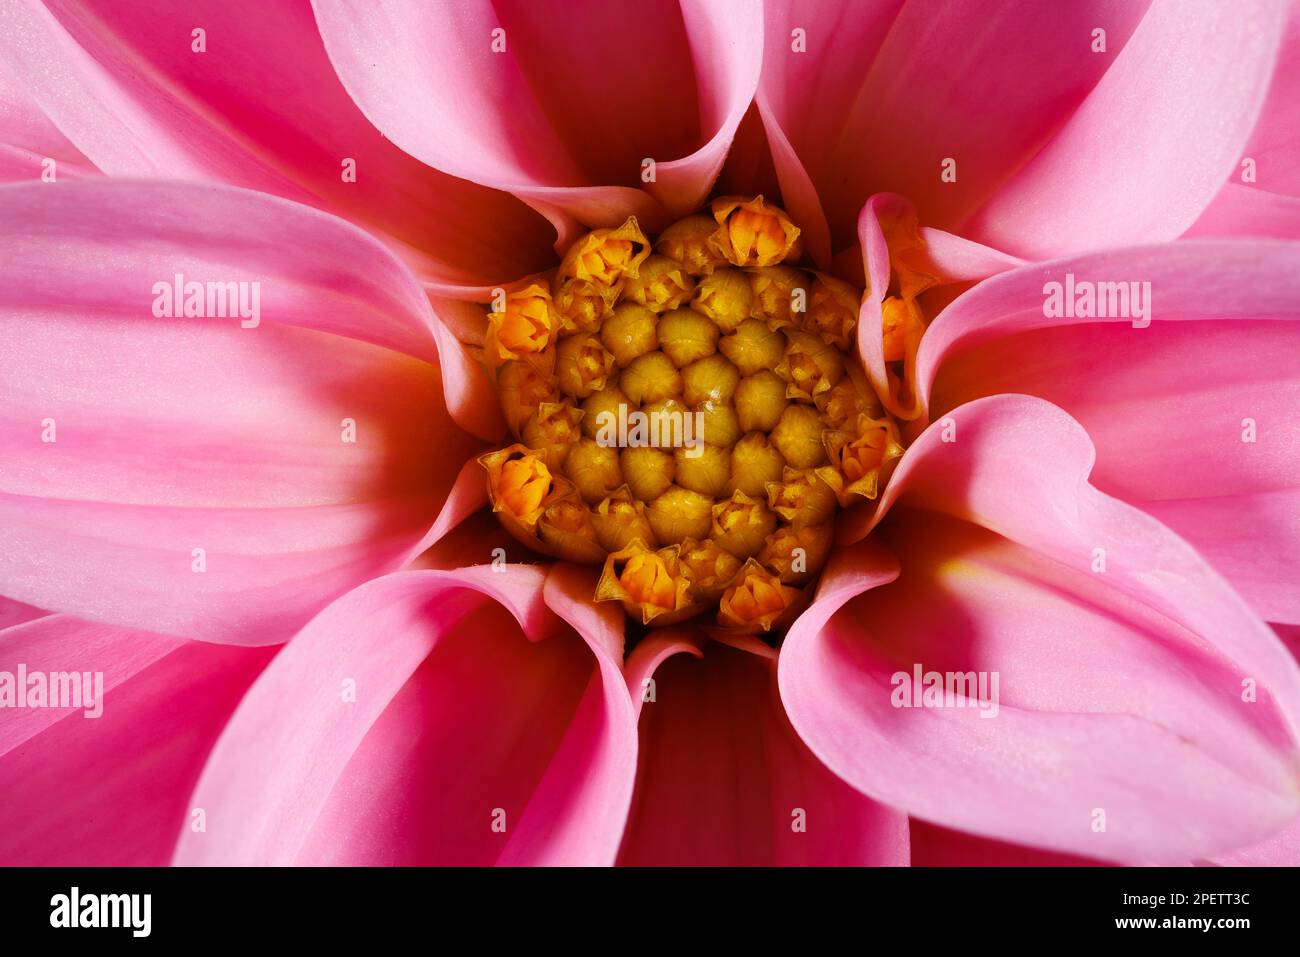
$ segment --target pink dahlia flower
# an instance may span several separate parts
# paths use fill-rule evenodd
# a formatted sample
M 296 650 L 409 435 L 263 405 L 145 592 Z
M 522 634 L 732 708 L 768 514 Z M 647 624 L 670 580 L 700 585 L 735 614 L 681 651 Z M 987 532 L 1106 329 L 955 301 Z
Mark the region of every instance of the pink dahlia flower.
M 1243 863 L 1300 861 L 1300 671 L 1292 654 L 1300 621 L 1300 390 L 1292 357 L 1300 341 L 1300 16 L 1273 0 L 1032 3 L 698 0 L 621 5 L 565 2 L 14 0 L 0 6 L 0 382 L 0 864 L 44 864 Z M 820 578 L 797 582 L 752 547 L 754 578 L 720 581 L 721 628 L 707 610 L 657 629 L 594 597 L 611 568 L 629 608 L 695 594 L 670 531 L 637 569 L 579 562 L 546 540 L 539 519 L 568 471 L 538 450 L 528 475 L 486 484 L 478 458 L 521 437 L 539 403 L 512 419 L 495 353 L 541 363 L 563 331 L 561 296 L 590 281 L 595 335 L 617 295 L 635 295 L 662 331 L 668 307 L 708 316 L 694 281 L 734 270 L 746 317 L 793 345 L 799 309 L 775 323 L 758 284 L 772 267 L 851 295 L 843 366 L 893 445 L 843 431 L 831 464 L 815 441 L 809 461 L 845 486 Z M 626 222 L 654 236 L 703 210 L 715 215 L 693 276 L 664 301 L 622 246 L 589 259 L 568 250 Z M 825 425 L 828 401 L 785 345 L 783 397 Z M 789 214 L 783 238 L 718 197 L 761 195 Z M 502 317 L 482 304 L 537 287 L 533 305 Z M 597 361 L 556 405 L 574 407 L 607 353 L 592 343 Z M 597 505 L 567 498 L 575 535 Z

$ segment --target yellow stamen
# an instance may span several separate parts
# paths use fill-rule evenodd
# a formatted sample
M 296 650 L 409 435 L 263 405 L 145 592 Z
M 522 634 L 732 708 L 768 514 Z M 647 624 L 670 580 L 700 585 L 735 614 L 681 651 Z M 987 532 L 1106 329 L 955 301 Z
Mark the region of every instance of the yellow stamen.
M 568 562 L 603 564 L 597 599 L 619 601 L 633 619 L 659 627 L 714 607 L 723 628 L 752 633 L 773 630 L 792 620 L 801 592 L 790 586 L 810 587 L 832 547 L 836 508 L 878 495 L 903 450 L 896 420 L 908 372 L 891 359 L 879 399 L 854 353 L 861 290 L 835 277 L 799 268 L 800 233 L 783 211 L 758 199 L 719 199 L 710 212 L 676 222 L 652 246 L 632 219 L 615 229 L 597 229 L 574 242 L 550 281 L 528 278 L 507 294 L 501 311 L 488 316 L 482 356 L 497 384 L 502 411 L 517 443 L 482 457 L 492 508 L 510 534 L 537 552 Z M 896 281 L 908 265 L 900 258 L 884 304 L 886 349 L 892 356 L 901 335 L 908 370 L 924 326 L 911 287 Z M 890 250 L 910 236 L 894 222 Z

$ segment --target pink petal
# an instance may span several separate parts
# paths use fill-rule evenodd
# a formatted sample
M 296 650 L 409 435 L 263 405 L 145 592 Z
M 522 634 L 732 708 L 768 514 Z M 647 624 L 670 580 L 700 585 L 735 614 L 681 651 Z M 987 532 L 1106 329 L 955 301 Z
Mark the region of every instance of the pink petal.
M 918 393 L 909 403 L 903 400 L 887 372 L 884 358 L 882 305 L 891 282 L 891 250 L 886 231 L 887 222 L 914 220 L 917 211 L 908 200 L 896 194 L 881 193 L 871 196 L 861 209 L 858 220 L 858 232 L 863 271 L 867 289 L 859 312 L 858 349 L 869 381 L 890 411 L 905 418 L 916 416 L 922 395 Z M 928 270 L 942 286 L 980 280 L 1023 264 L 1022 260 L 943 231 L 929 227 L 921 227 L 916 231 L 924 244 L 923 253 Z M 916 371 L 910 360 L 905 374 L 916 392 Z
M 815 184 L 825 184 L 827 161 L 879 49 L 902 4 L 902 0 L 835 0 L 809 6 L 786 0 L 770 0 L 764 4 L 765 44 L 763 68 L 757 99 L 769 141 L 786 208 L 802 227 L 808 251 L 823 269 L 831 256 L 830 230 Z
M 257 194 L 223 188 L 99 180 L 0 189 L 0 296 L 8 316 L 0 330 L 6 362 L 0 417 L 6 460 L 0 488 L 0 591 L 23 602 L 120 625 L 248 645 L 283 640 L 327 602 L 360 581 L 396 567 L 425 534 L 461 464 L 480 444 L 457 428 L 444 409 L 427 300 L 404 266 L 360 230 L 316 211 Z M 188 281 L 261 283 L 261 322 L 250 329 L 234 318 L 154 318 L 154 283 L 170 284 L 178 272 Z M 196 548 L 205 549 L 206 572 L 195 573 Z M 348 420 L 356 423 L 356 442 L 343 441 Z
M 1300 713 L 1300 670 L 1273 633 L 1192 549 L 1156 521 L 1088 485 L 1093 449 L 1079 425 L 1050 404 L 1025 396 L 997 396 L 950 412 L 956 440 L 945 441 L 943 426 L 932 426 L 912 445 L 882 498 L 878 538 L 859 545 L 826 572 L 818 600 L 793 626 L 780 652 L 780 691 L 796 730 L 828 767 L 866 794 L 937 824 L 1002 840 L 1105 860 L 1174 863 L 1258 841 L 1300 811 L 1295 784 L 1296 730 Z M 998 673 L 998 713 L 972 707 L 904 709 L 891 703 L 895 672 L 910 674 L 918 663 L 924 671 Z M 1242 701 L 1246 678 L 1257 688 L 1257 700 Z M 1093 830 L 1098 810 L 1105 812 L 1105 832 Z
M 1214 0 L 1157 0 L 1103 78 L 1048 144 L 996 193 L 963 232 L 978 240 L 1025 257 L 1046 258 L 1128 243 L 1172 239 L 1186 230 L 1206 208 L 1239 160 L 1267 92 L 1280 39 L 1285 7 L 1274 0 L 1246 0 L 1228 7 Z M 1071 59 L 1086 59 L 1091 55 L 1082 51 Z
M 1188 230 L 1186 236 L 1220 236 L 1243 235 L 1300 238 L 1300 95 L 1300 7 L 1292 3 L 1270 88 L 1258 120 L 1238 164 L 1211 204 Z
M 197 0 L 180 5 L 163 0 L 91 0 L 77 4 L 9 4 L 0 23 L 0 52 L 31 97 L 83 153 L 108 175 L 201 180 L 249 187 L 324 208 L 385 236 L 425 279 L 442 288 L 490 286 L 546 267 L 551 261 L 551 231 L 544 219 L 511 197 L 434 171 L 383 138 L 352 102 L 332 69 L 306 0 L 252 6 L 215 0 Z M 206 30 L 206 52 L 193 52 L 192 29 Z M 355 160 L 355 181 L 344 179 L 344 161 Z
M 1262 110 L 1241 156 L 1255 161 L 1256 182 L 1260 188 L 1294 197 L 1300 195 L 1300 101 L 1296 94 L 1300 86 L 1300 9 L 1293 2 L 1288 8 L 1276 66 Z
M 7 628 L 39 618 L 47 616 L 48 612 L 30 605 L 0 596 L 0 629 Z
M 795 54 L 769 18 L 769 46 L 762 92 L 797 149 L 823 200 L 836 250 L 852 244 L 856 212 L 872 193 L 884 190 L 903 194 L 916 203 L 926 224 L 947 229 L 958 227 L 1063 121 L 1105 72 L 1145 11 L 1145 3 L 1088 0 L 1064 5 L 906 4 L 894 18 L 891 2 L 855 2 L 842 15 L 836 6 L 817 4 L 826 21 L 797 6 L 787 22 L 809 25 L 809 54 Z M 1091 29 L 1107 29 L 1109 54 L 1089 53 Z M 957 159 L 957 182 L 941 182 L 941 163 L 946 158 Z M 833 62 L 829 52 L 842 46 L 845 50 Z
M 338 600 L 307 625 L 250 691 L 215 748 L 193 800 L 208 810 L 208 832 L 183 834 L 175 857 L 179 864 L 371 864 L 610 863 L 615 853 L 630 799 L 636 752 L 634 713 L 612 650 L 621 620 L 612 610 L 579 612 L 577 636 L 555 615 L 574 612 L 575 582 L 562 577 L 547 586 L 543 571 L 527 566 L 406 572 L 373 581 Z
M 99 172 L 54 125 L 20 84 L 0 66 L 0 182 L 36 180 L 53 175 L 55 183 L 59 176 L 74 177 L 95 175 Z M 47 161 L 53 161 L 53 166 L 46 166 Z
M 1280 194 L 1230 181 L 1222 189 L 1208 207 L 1184 235 L 1188 238 L 1246 236 L 1292 239 L 1300 238 L 1300 197 Z
M 1006 273 L 979 286 L 943 312 L 925 333 L 918 360 L 921 393 L 932 392 L 931 419 L 959 403 L 984 395 L 1012 392 L 1040 395 L 1067 410 L 1083 424 L 1098 449 L 1093 481 L 1101 488 L 1142 507 L 1196 545 L 1266 619 L 1300 622 L 1300 465 L 1300 447 L 1291 438 L 1300 380 L 1292 357 L 1300 346 L 1300 244 L 1272 242 L 1234 243 L 1217 242 L 1131 249 Z M 1080 281 L 1149 281 L 1151 325 L 1136 329 L 1130 320 L 1048 318 L 1043 315 L 1045 282 L 1064 282 L 1068 273 Z M 1248 419 L 1255 424 L 1255 442 L 1243 441 Z M 1206 275 L 1214 275 L 1216 291 L 1206 292 Z
M 75 709 L 5 709 L 0 715 L 0 812 L 7 826 L 0 830 L 0 864 L 7 866 L 157 866 L 168 862 L 179 830 L 202 825 L 188 799 L 208 751 L 242 694 L 271 657 L 271 650 L 224 647 L 92 624 L 56 614 L 0 632 L 0 670 L 14 672 L 20 662 L 31 672 L 103 672 L 102 714 L 94 719 Z
M 658 2 L 641 4 L 633 21 L 617 6 L 589 0 L 566 6 L 563 17 L 528 2 L 447 2 L 315 0 L 317 19 L 335 69 L 362 110 L 391 140 L 412 155 L 445 172 L 514 193 L 552 219 L 564 234 L 566 220 L 606 226 L 634 213 L 651 229 L 663 225 L 666 211 L 680 216 L 705 199 L 758 82 L 763 30 L 757 4 L 749 0 Z M 641 162 L 648 157 L 657 161 L 656 182 L 641 185 Z
M 777 698 L 773 661 L 714 642 L 699 653 L 697 635 L 694 646 L 648 639 L 637 647 L 628 664 L 629 679 L 641 674 L 632 689 L 641 700 L 641 760 L 633 809 L 618 863 L 627 865 L 782 866 L 805 865 L 906 865 L 908 852 L 906 817 L 856 793 L 818 762 L 793 732 Z M 654 701 L 644 701 L 646 687 L 653 687 Z M 653 670 L 653 686 L 642 684 Z

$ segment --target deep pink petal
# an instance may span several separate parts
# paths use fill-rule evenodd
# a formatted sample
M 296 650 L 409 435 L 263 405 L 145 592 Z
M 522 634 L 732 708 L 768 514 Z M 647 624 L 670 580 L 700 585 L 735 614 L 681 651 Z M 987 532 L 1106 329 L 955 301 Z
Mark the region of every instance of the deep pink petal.
M 756 87 L 761 60 L 762 26 L 757 4 L 749 0 L 725 0 L 721 3 L 665 0 L 641 4 L 632 20 L 622 8 L 592 0 L 567 5 L 563 14 L 525 2 L 444 2 L 315 0 L 317 19 L 335 69 L 362 110 L 390 139 L 412 155 L 445 172 L 514 193 L 552 219 L 564 234 L 566 220 L 606 226 L 634 213 L 649 229 L 663 225 L 666 210 L 679 216 L 705 199 Z M 656 160 L 656 181 L 642 184 L 641 165 L 646 157 Z
M 1173 239 L 1185 231 L 1208 205 L 1239 161 L 1267 92 L 1280 40 L 1285 6 L 1276 0 L 1244 0 L 1229 7 L 1214 0 L 1156 0 L 1109 70 L 1065 124 L 1039 152 L 1008 181 L 963 230 L 973 238 L 1027 258 L 1047 258 L 1128 243 Z M 1090 54 L 1081 51 L 1068 59 L 1085 61 Z
M 574 582 L 560 580 L 547 588 L 543 571 L 526 565 L 504 568 L 403 572 L 372 582 L 341 598 L 307 625 L 250 691 L 218 743 L 197 787 L 194 802 L 209 809 L 207 834 L 183 833 L 175 861 L 182 864 L 610 863 L 614 857 L 630 798 L 636 752 L 634 713 L 611 648 L 619 617 L 581 610 L 577 636 L 546 604 L 573 613 Z
M 777 697 L 773 661 L 714 642 L 695 654 L 674 654 L 688 645 L 651 639 L 638 646 L 628 663 L 629 680 L 640 675 L 632 690 L 641 700 L 641 758 L 633 809 L 618 862 L 629 865 L 899 865 L 908 862 L 906 817 L 866 798 L 835 777 L 803 745 L 790 727 Z
M 1274 634 L 1191 548 L 1157 522 L 1087 484 L 1093 448 L 1079 426 L 1050 404 L 1024 396 L 1000 396 L 971 403 L 950 413 L 956 440 L 944 441 L 942 426 L 932 426 L 912 445 L 882 498 L 883 522 L 876 531 L 897 557 L 897 564 L 876 539 L 858 546 L 825 574 L 820 598 L 792 627 L 780 655 L 781 694 L 795 728 L 828 767 L 872 797 L 942 825 L 1003 840 L 1106 860 L 1173 863 L 1246 845 L 1264 837 L 1299 811 L 1295 787 L 1300 671 Z M 978 708 L 899 708 L 891 702 L 896 672 L 911 674 L 918 663 L 926 671 L 999 674 L 999 710 L 989 718 Z M 1106 814 L 1104 833 L 1093 830 L 1098 809 Z M 1243 701 L 1246 678 L 1258 694 Z
M 1292 358 L 1300 347 L 1300 244 L 1215 242 L 1139 248 L 1061 262 L 999 275 L 958 300 L 934 321 L 922 342 L 918 363 L 922 394 L 931 391 L 932 420 L 954 405 L 984 395 L 1013 392 L 1042 396 L 1067 410 L 1084 425 L 1096 446 L 1098 461 L 1092 480 L 1104 490 L 1142 507 L 1194 543 L 1267 620 L 1300 621 L 1300 445 L 1292 439 L 1294 411 L 1300 401 L 1300 374 Z M 1150 283 L 1150 325 L 1139 329 L 1123 316 L 1116 321 L 1044 317 L 1045 282 L 1064 282 L 1067 273 L 1087 282 L 1139 280 Z M 1217 277 L 1207 292 L 1206 275 Z
M 201 809 L 187 800 L 210 748 L 247 687 L 271 657 L 271 649 L 232 648 L 82 622 L 56 614 L 0 631 L 0 670 L 14 672 L 20 662 L 31 672 L 103 672 L 102 714 L 87 718 L 84 709 L 7 709 L 0 712 L 0 817 L 8 823 L 0 831 L 0 864 L 7 866 L 156 866 L 168 863 L 179 830 L 205 826 Z
M 0 188 L 0 329 L 6 365 L 0 405 L 5 461 L 0 476 L 0 591 L 19 601 L 116 624 L 246 644 L 283 640 L 329 600 L 359 582 L 397 566 L 426 533 L 461 464 L 480 444 L 455 426 L 444 407 L 428 301 L 403 265 L 363 232 L 323 213 L 258 194 L 225 188 L 100 180 Z M 154 283 L 171 284 L 178 272 L 188 281 L 260 283 L 260 323 L 243 329 L 240 318 L 154 318 Z M 355 424 L 355 442 L 344 441 L 350 422 Z
M 1104 863 L 1075 855 L 1056 853 L 981 837 L 946 828 L 913 818 L 910 822 L 911 866 L 976 867 L 1072 867 L 1105 866 Z
M 514 198 L 432 170 L 385 139 L 352 103 L 328 60 L 307 0 L 285 0 L 269 6 L 200 0 L 179 5 L 168 0 L 55 0 L 9 4 L 0 18 L 0 52 L 31 97 L 81 151 L 108 175 L 205 180 L 253 188 L 324 208 L 388 238 L 422 277 L 441 288 L 490 286 L 548 266 L 552 233 L 546 221 Z M 206 52 L 193 52 L 192 29 L 206 30 Z M 355 178 L 344 178 L 346 160 L 355 161 Z

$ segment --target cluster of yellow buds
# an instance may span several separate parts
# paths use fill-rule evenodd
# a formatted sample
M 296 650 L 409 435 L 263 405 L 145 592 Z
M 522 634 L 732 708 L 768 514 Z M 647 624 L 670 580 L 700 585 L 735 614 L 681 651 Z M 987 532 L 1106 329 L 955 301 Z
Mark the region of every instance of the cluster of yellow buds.
M 517 443 L 482 457 L 492 506 L 505 528 L 534 550 L 568 561 L 604 565 L 595 598 L 620 601 L 635 620 L 659 626 L 712 610 L 720 627 L 760 633 L 786 625 L 832 550 L 836 510 L 877 496 L 903 449 L 895 421 L 884 411 L 852 355 L 862 291 L 839 279 L 801 267 L 800 231 L 784 212 L 758 197 L 715 199 L 710 210 L 670 225 L 653 244 L 632 218 L 618 228 L 593 230 L 571 246 L 555 273 L 501 293 L 490 307 L 483 359 L 495 376 L 502 410 Z

